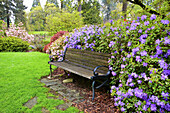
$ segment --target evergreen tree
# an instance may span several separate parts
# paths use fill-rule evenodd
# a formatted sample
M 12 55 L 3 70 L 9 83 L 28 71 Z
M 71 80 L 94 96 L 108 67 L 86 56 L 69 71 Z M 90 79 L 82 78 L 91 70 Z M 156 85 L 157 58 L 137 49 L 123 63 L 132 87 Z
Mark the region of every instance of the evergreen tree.
M 37 6 L 41 5 L 40 2 L 40 0 L 33 0 L 33 4 L 32 5 L 31 10 Z
M 26 8 L 23 4 L 23 0 L 15 0 L 16 4 L 16 10 L 14 12 L 15 20 L 15 24 L 19 24 L 17 23 L 21 22 L 25 24 L 26 19 L 24 15 L 25 15 L 24 9 L 25 11 Z
M 21 8 L 21 4 L 22 5 L 22 9 L 20 11 L 25 9 L 27 8 L 23 5 L 23 1 L 20 5 L 15 5 L 17 4 L 16 0 L 0 0 L 0 19 L 5 20 L 7 23 L 7 27 L 9 27 L 10 21 L 10 17 L 13 13 L 14 16 L 16 16 L 19 10 L 17 9 Z M 20 6 L 19 8 L 17 7 Z

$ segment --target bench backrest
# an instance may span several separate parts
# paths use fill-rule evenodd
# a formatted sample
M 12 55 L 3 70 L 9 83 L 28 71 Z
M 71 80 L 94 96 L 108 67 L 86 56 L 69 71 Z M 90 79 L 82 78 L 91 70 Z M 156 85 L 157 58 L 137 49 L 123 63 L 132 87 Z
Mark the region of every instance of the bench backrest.
M 110 54 L 102 53 L 91 51 L 83 50 L 75 49 L 67 48 L 67 50 L 65 56 L 65 62 L 71 63 L 78 66 L 91 70 L 94 70 L 94 68 L 101 65 L 108 66 L 108 58 L 112 57 L 111 56 Z M 105 73 L 109 70 L 105 68 L 99 68 L 101 69 L 97 71 L 101 73 Z

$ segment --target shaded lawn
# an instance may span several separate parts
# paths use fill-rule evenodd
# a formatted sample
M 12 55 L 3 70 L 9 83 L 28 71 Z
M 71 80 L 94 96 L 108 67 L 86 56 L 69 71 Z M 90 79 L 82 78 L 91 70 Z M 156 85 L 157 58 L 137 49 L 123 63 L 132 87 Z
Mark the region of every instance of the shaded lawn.
M 44 85 L 37 80 L 41 78 L 41 77 L 49 74 L 48 58 L 47 54 L 37 52 L 27 53 L 16 52 L 16 53 L 9 52 L 7 53 L 0 53 L 0 112 L 4 113 L 8 113 L 29 112 L 41 112 L 41 111 L 43 107 L 47 109 L 51 112 L 64 113 L 62 112 L 71 113 L 79 112 L 79 110 L 73 107 L 68 108 L 66 111 L 56 110 L 56 106 L 64 103 L 64 101 L 63 100 L 51 99 L 47 98 L 47 96 L 55 96 L 53 95 L 48 93 L 48 88 L 43 87 Z M 38 103 L 31 109 L 28 108 L 22 105 L 35 96 L 38 97 Z

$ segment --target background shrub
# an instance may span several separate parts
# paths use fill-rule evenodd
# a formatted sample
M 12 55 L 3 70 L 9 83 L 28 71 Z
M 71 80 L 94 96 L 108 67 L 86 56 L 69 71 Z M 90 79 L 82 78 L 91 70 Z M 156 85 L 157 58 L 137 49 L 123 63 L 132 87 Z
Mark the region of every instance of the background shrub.
M 58 13 L 60 12 L 56 13 L 56 15 L 55 16 L 51 15 L 49 15 L 46 19 L 46 23 L 47 23 L 46 25 L 47 31 L 55 33 L 61 31 L 69 31 L 69 32 L 76 28 L 81 27 L 83 25 L 83 21 L 82 17 L 81 17 L 79 12 L 75 11 L 71 13 L 66 11 L 62 11 L 62 13 Z
M 0 41 L 0 52 L 23 52 L 28 50 L 29 44 L 27 41 L 23 41 L 22 39 L 15 37 L 8 37 L 2 38 L 1 36 Z

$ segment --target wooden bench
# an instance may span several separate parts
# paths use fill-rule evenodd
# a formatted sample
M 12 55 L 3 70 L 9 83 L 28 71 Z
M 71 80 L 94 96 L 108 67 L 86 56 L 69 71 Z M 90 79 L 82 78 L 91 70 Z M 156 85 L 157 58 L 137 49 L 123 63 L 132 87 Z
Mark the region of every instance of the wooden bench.
M 66 48 L 63 55 L 60 57 L 63 59 L 58 60 L 54 60 L 52 55 L 51 57 L 50 55 L 50 61 L 48 62 L 50 65 L 50 75 L 52 78 L 52 65 L 56 66 L 73 73 L 84 77 L 92 80 L 92 87 L 93 95 L 92 100 L 94 100 L 95 94 L 95 89 L 97 89 L 103 86 L 104 85 L 109 85 L 110 82 L 111 72 L 108 68 L 108 58 L 112 57 L 111 56 L 110 54 L 101 53 L 92 51 L 82 50 L 76 49 Z M 96 81 L 102 81 L 102 82 L 99 86 L 95 86 Z

